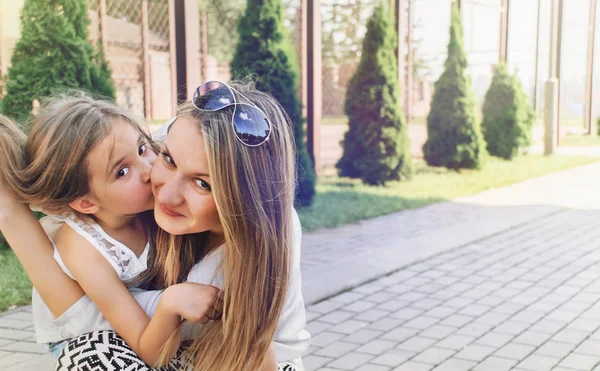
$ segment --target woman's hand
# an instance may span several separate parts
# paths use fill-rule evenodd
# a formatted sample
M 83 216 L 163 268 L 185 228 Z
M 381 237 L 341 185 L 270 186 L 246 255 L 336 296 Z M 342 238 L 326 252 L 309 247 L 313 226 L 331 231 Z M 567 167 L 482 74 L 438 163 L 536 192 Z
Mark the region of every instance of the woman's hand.
M 221 318 L 223 307 L 223 303 L 221 297 L 221 290 L 214 286 L 190 282 L 186 282 L 171 286 L 165 292 L 162 299 L 172 312 L 177 314 L 187 320 L 198 323 L 205 324 L 210 320 L 217 320 Z

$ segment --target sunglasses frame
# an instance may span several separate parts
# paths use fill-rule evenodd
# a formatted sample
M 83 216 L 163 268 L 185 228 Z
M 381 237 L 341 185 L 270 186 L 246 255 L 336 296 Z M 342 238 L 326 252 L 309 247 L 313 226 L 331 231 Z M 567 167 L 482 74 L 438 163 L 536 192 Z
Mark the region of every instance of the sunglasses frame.
M 251 102 L 248 98 L 236 90 L 232 88 L 227 84 L 216 80 L 211 80 L 203 83 L 196 88 L 192 99 L 192 103 L 195 108 L 201 111 L 216 112 L 228 107 L 234 106 L 234 108 L 231 117 L 231 122 L 232 128 L 237 139 L 244 145 L 248 147 L 257 147 L 263 144 L 269 140 L 272 130 L 272 125 L 266 114 L 257 106 Z M 248 106 L 259 111 L 263 115 L 269 126 L 269 130 L 267 135 L 264 140 L 257 144 L 249 144 L 243 141 L 238 134 L 235 125 L 235 116 L 238 105 Z M 196 104 L 196 97 L 200 96 L 200 89 L 204 86 L 212 83 L 217 83 L 223 85 L 229 90 L 233 99 L 232 103 L 227 104 L 220 108 L 216 109 L 207 109 L 199 108 Z M 236 102 L 237 100 L 234 91 L 238 94 L 246 99 L 249 103 Z

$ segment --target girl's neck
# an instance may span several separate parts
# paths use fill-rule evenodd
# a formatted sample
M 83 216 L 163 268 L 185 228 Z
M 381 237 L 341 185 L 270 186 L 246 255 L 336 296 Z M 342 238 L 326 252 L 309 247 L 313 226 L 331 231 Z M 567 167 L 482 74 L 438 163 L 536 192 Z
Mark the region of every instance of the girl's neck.
M 99 212 L 93 215 L 92 216 L 97 223 L 108 233 L 111 231 L 119 231 L 130 228 L 135 228 L 135 224 L 136 216 L 111 215 L 107 215 L 108 213 Z
M 117 216 L 99 218 L 96 213 L 94 218 L 98 224 L 108 235 L 127 246 L 138 257 L 142 254 L 147 243 L 147 236 L 145 235 L 144 228 L 135 216 Z

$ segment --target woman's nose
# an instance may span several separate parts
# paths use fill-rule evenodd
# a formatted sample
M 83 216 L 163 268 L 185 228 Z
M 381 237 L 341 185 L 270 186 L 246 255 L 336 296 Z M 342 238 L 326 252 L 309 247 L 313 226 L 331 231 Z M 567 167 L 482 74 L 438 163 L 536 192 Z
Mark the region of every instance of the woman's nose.
M 159 189 L 158 193 L 156 197 L 159 203 L 169 205 L 177 205 L 181 203 L 183 199 L 181 189 L 181 182 L 175 177 L 165 180 Z

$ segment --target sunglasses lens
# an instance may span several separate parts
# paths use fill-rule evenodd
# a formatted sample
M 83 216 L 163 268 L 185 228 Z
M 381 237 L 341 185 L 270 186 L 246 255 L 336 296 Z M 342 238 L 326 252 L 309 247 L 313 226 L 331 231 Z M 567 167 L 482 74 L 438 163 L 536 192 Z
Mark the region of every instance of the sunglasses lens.
M 195 107 L 202 110 L 213 111 L 219 110 L 234 103 L 235 101 L 232 93 L 228 87 L 224 84 L 216 81 L 212 81 L 203 84 L 197 88 L 192 101 Z
M 236 135 L 243 143 L 249 146 L 257 146 L 265 142 L 268 138 L 271 130 L 267 117 L 259 109 L 246 104 L 240 103 L 235 106 L 235 113 L 233 117 L 233 124 Z

